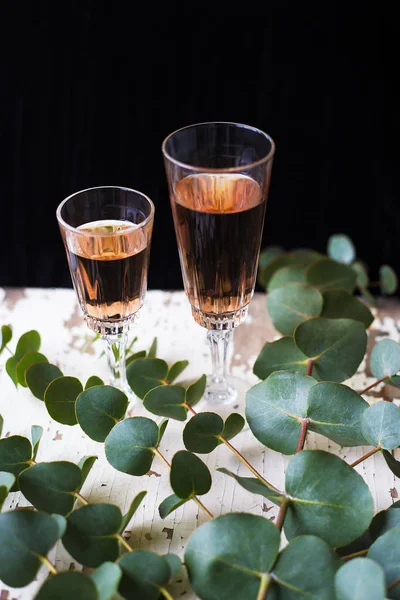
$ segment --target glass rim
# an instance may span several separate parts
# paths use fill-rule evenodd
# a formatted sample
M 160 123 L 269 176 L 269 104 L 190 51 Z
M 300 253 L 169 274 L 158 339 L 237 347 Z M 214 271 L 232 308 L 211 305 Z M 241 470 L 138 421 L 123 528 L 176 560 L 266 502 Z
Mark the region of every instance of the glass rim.
M 197 172 L 206 173 L 238 173 L 266 163 L 274 156 L 275 150 L 275 143 L 271 136 L 260 129 L 256 127 L 240 123 L 227 121 L 207 121 L 184 126 L 174 131 L 167 136 L 162 143 L 162 151 L 165 158 L 172 163 L 183 168 Z M 250 130 L 261 135 L 269 141 L 271 145 L 270 151 L 262 158 L 249 164 L 236 167 L 218 168 L 201 167 L 182 162 L 172 157 L 166 150 L 166 145 L 171 138 L 176 134 L 187 129 L 193 128 L 204 125 L 232 125 Z
M 61 213 L 63 207 L 73 197 L 83 193 L 95 190 L 112 189 L 116 190 L 132 192 L 143 197 L 150 204 L 150 213 L 143 221 L 136 226 L 137 229 L 145 227 L 154 217 L 155 211 L 155 206 L 151 199 L 144 193 L 134 189 L 121 186 L 94 186 L 96 187 L 87 188 L 73 193 L 60 202 L 56 210 L 56 215 L 59 225 L 68 230 L 80 235 L 88 235 L 88 231 L 84 231 L 70 225 L 62 218 Z M 89 236 L 108 237 L 112 237 L 126 234 L 126 229 L 125 231 L 105 232 L 99 232 L 91 231 Z M 133 226 L 137 224 L 132 223 Z

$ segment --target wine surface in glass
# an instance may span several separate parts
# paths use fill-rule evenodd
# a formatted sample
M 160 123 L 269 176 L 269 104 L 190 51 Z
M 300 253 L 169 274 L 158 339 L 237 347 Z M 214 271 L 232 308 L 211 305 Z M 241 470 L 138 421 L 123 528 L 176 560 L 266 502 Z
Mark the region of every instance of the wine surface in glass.
M 187 176 L 176 185 L 174 194 L 171 200 L 185 289 L 192 306 L 205 314 L 231 317 L 232 313 L 244 307 L 249 303 L 254 291 L 266 203 L 258 183 L 249 177 L 241 174 L 198 174 Z
M 108 321 L 119 321 L 137 312 L 143 303 L 147 280 L 147 269 L 150 247 L 147 243 L 146 235 L 143 229 L 128 221 L 110 220 L 102 220 L 81 225 L 78 229 L 79 233 L 69 233 L 67 240 L 67 252 L 72 278 L 84 313 L 97 319 Z

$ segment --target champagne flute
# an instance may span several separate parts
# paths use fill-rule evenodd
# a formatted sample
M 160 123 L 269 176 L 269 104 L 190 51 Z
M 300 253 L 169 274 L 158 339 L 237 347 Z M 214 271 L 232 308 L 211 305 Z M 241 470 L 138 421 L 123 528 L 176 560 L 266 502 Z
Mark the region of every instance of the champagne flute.
M 147 276 L 154 215 L 154 205 L 148 197 L 137 191 L 123 187 L 107 186 L 87 189 L 68 196 L 57 208 L 57 217 L 66 252 L 73 284 L 88 327 L 102 337 L 111 375 L 111 384 L 125 392 L 131 400 L 135 396 L 127 383 L 125 358 L 128 330 L 138 319 L 139 311 L 143 304 L 147 286 Z
M 185 291 L 191 305 L 194 320 L 206 329 L 212 357 L 212 373 L 208 380 L 205 399 L 214 404 L 228 404 L 237 397 L 234 380 L 228 375 L 227 352 L 234 328 L 244 322 L 247 316 L 249 303 L 254 291 L 275 144 L 270 136 L 256 128 L 236 123 L 211 122 L 192 125 L 175 131 L 165 139 L 162 146 Z

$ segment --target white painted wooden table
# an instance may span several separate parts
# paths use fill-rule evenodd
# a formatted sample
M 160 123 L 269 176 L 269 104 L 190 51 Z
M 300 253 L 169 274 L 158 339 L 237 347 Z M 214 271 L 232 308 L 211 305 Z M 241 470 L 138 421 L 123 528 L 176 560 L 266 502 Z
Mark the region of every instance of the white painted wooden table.
M 98 455 L 97 460 L 81 493 L 92 502 L 111 502 L 126 510 L 134 496 L 141 490 L 147 490 L 147 496 L 131 522 L 125 535 L 134 548 L 150 549 L 159 553 L 173 552 L 182 556 L 190 534 L 207 519 L 194 502 L 189 502 L 162 521 L 158 514 L 158 504 L 171 493 L 168 471 L 156 457 L 151 472 L 138 479 L 116 471 L 106 462 L 103 445 L 90 440 L 78 427 L 63 426 L 51 420 L 43 403 L 32 396 L 30 391 L 20 387 L 17 391 L 5 371 L 4 364 L 7 352 L 1 357 L 0 374 L 0 413 L 4 418 L 4 435 L 22 434 L 29 437 L 31 424 L 39 424 L 45 429 L 37 461 L 66 460 L 77 462 L 84 455 Z M 73 375 L 84 381 L 91 375 L 107 376 L 105 358 L 99 358 L 102 349 L 99 341 L 82 353 L 85 337 L 90 333 L 85 325 L 72 290 L 48 289 L 0 290 L 0 324 L 11 324 L 15 333 L 11 348 L 22 333 L 35 327 L 43 337 L 41 351 L 67 375 Z M 183 292 L 150 291 L 147 296 L 141 320 L 132 334 L 139 337 L 135 350 L 148 348 L 154 336 L 158 336 L 158 355 L 171 363 L 181 359 L 190 359 L 190 365 L 182 375 L 185 379 L 198 377 L 204 372 L 209 372 L 210 362 L 204 331 L 193 322 L 187 300 Z M 213 489 L 201 498 L 214 515 L 235 511 L 245 511 L 274 519 L 278 510 L 267 500 L 243 490 L 233 479 L 214 471 L 218 467 L 224 466 L 241 475 L 250 475 L 223 444 L 210 455 L 201 455 L 213 474 Z M 263 344 L 278 337 L 268 318 L 264 295 L 256 294 L 251 304 L 248 321 L 236 330 L 231 359 L 233 374 L 247 380 L 249 387 L 258 381 L 252 373 L 252 366 Z M 291 458 L 263 448 L 247 429 L 235 439 L 234 444 L 266 478 L 278 487 L 283 487 L 285 468 Z M 396 480 L 384 463 L 382 456 L 378 453 L 356 468 L 364 477 L 373 493 L 376 509 L 385 508 L 398 497 Z M 378 311 L 370 336 L 371 341 L 388 336 L 400 342 L 400 305 L 391 304 Z M 366 452 L 366 448 L 344 449 L 317 434 L 309 433 L 306 447 L 327 449 L 351 463 Z M 183 446 L 182 435 L 183 424 L 171 420 L 161 446 L 162 451 L 169 460 Z M 39 573 L 38 580 L 21 590 L 7 588 L 0 581 L 0 600 L 31 600 L 47 572 L 44 567 Z M 49 556 L 59 570 L 81 569 L 59 543 Z M 186 580 L 180 577 L 170 588 L 175 599 L 195 600 Z M 350 383 L 355 389 L 362 389 L 374 380 L 365 373 L 365 360 Z M 9 496 L 3 510 L 27 505 L 26 500 L 18 493 Z M 372 402 L 396 389 L 382 386 L 373 389 L 367 398 Z M 130 411 L 130 415 L 146 415 L 159 420 L 145 411 L 138 403 Z M 242 401 L 239 406 L 229 407 L 229 411 L 245 412 Z M 197 410 L 216 410 L 201 403 Z

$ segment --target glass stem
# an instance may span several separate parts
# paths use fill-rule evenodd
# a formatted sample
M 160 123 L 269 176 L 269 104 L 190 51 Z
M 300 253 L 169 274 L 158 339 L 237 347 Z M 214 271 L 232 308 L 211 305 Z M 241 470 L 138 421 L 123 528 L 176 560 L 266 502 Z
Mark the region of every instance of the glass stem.
M 111 373 L 111 385 L 116 387 L 125 392 L 131 391 L 126 377 L 126 350 L 128 334 L 127 331 L 119 334 L 109 335 L 102 336 L 106 356 Z
M 208 340 L 210 346 L 212 362 L 212 371 L 211 380 L 212 384 L 223 384 L 227 385 L 227 377 L 228 373 L 227 356 L 228 346 L 232 336 L 232 330 L 208 330 L 207 334 Z

